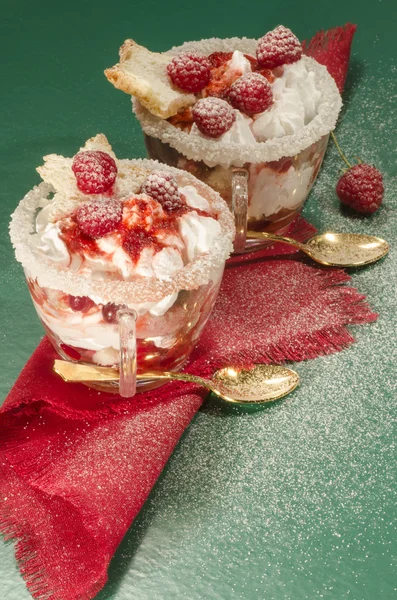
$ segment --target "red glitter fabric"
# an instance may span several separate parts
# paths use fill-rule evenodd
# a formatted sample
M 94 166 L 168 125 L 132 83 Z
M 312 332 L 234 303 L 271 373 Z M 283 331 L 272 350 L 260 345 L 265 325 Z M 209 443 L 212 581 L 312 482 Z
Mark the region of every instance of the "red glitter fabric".
M 327 31 L 320 30 L 310 41 L 304 41 L 302 45 L 305 54 L 314 58 L 321 64 L 325 65 L 330 73 L 334 78 L 340 92 L 343 92 L 348 69 L 352 42 L 357 26 L 353 24 L 348 23 L 344 26 L 334 28 Z
M 183 432 L 202 403 L 205 392 L 193 385 L 172 383 L 130 400 L 92 390 L 80 384 L 67 384 L 51 372 L 56 353 L 45 337 L 19 376 L 0 413 L 0 490 L 2 497 L 0 528 L 7 539 L 14 539 L 20 570 L 33 597 L 57 600 L 90 600 L 104 586 L 111 557 L 142 506 Z M 345 272 L 318 268 L 301 261 L 289 246 L 276 245 L 259 253 L 233 258 L 227 267 L 216 307 L 186 370 L 197 374 L 210 375 L 214 369 L 225 364 L 248 365 L 254 362 L 275 362 L 287 359 L 301 360 L 340 350 L 354 341 L 346 324 L 367 323 L 377 318 L 354 288 L 339 285 L 350 281 Z M 289 234 L 304 240 L 313 233 L 313 228 L 300 218 Z

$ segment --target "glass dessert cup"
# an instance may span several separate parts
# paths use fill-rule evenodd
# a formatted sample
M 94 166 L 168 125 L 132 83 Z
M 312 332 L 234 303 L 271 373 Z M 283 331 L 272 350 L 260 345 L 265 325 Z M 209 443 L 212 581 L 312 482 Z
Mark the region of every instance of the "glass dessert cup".
M 246 230 L 252 230 L 283 235 L 287 233 L 289 226 L 300 212 L 311 190 L 321 166 L 327 146 L 329 135 L 325 135 L 295 156 L 282 158 L 278 160 L 258 163 L 246 163 L 241 167 L 216 165 L 212 167 L 207 166 L 205 162 L 189 159 L 161 140 L 144 134 L 145 144 L 150 158 L 189 172 L 219 193 L 227 203 L 235 218 L 236 232 L 234 247 L 236 254 L 263 248 L 271 242 L 262 241 L 246 238 Z
M 181 369 L 194 348 L 211 313 L 218 293 L 224 267 L 222 263 L 213 273 L 210 281 L 196 289 L 188 290 L 181 289 L 172 307 L 163 315 L 156 316 L 149 313 L 141 315 L 132 309 L 131 328 L 125 333 L 132 338 L 130 344 L 133 356 L 126 356 L 126 361 L 136 359 L 138 373 L 153 371 L 177 371 Z M 115 310 L 117 305 L 113 303 L 106 304 L 113 312 L 110 322 L 104 319 L 103 303 L 81 302 L 83 310 L 71 310 L 70 305 L 70 295 L 58 289 L 42 287 L 32 275 L 25 269 L 25 274 L 28 286 L 35 309 L 50 341 L 59 355 L 65 360 L 87 364 L 108 365 L 121 364 L 120 352 L 123 342 L 119 318 Z M 162 385 L 162 381 L 138 380 L 136 384 L 137 391 L 143 391 Z M 108 382 L 94 385 L 96 389 L 118 392 L 118 383 Z
M 320 169 L 325 153 L 330 132 L 334 129 L 341 106 L 341 98 L 335 83 L 326 68 L 308 56 L 302 56 L 299 62 L 300 66 L 293 75 L 294 64 L 284 66 L 290 78 L 289 89 L 297 93 L 300 105 L 288 100 L 283 104 L 280 96 L 269 110 L 270 117 L 264 130 L 254 114 L 251 120 L 251 134 L 246 134 L 247 123 L 238 125 L 231 138 L 228 132 L 216 139 L 201 134 L 182 117 L 169 120 L 156 116 L 133 97 L 133 110 L 141 125 L 149 157 L 188 171 L 220 193 L 234 213 L 236 229 L 235 252 L 240 253 L 264 247 L 270 242 L 246 239 L 246 229 L 272 233 L 284 234 L 295 217 L 299 214 Z M 179 53 L 194 52 L 207 56 L 215 52 L 231 53 L 237 50 L 246 55 L 255 56 L 257 40 L 243 38 L 213 39 L 188 42 L 165 53 L 171 58 Z M 274 78 L 275 84 L 284 77 L 281 70 Z M 304 118 L 297 119 L 296 111 L 304 111 Z M 260 129 L 259 141 L 252 134 L 254 128 L 257 136 Z
M 41 210 L 50 206 L 55 188 L 49 183 L 43 183 L 30 191 L 20 203 L 12 217 L 10 233 L 17 260 L 22 264 L 33 303 L 49 339 L 60 357 L 68 361 L 120 368 L 120 383 L 106 382 L 90 387 L 131 397 L 137 391 L 145 391 L 164 383 L 148 379 L 136 381 L 136 374 L 180 370 L 194 349 L 215 304 L 226 260 L 230 254 L 234 232 L 233 218 L 223 200 L 210 188 L 183 171 L 161 166 L 175 177 L 179 186 L 193 186 L 199 195 L 206 200 L 218 225 L 209 249 L 197 255 L 167 277 L 160 279 L 135 274 L 124 280 L 111 269 L 89 274 L 74 270 L 73 265 L 76 256 L 71 253 L 69 264 L 51 260 L 40 251 L 37 233 L 37 224 Z M 145 160 L 123 162 L 150 171 L 159 169 L 159 164 Z

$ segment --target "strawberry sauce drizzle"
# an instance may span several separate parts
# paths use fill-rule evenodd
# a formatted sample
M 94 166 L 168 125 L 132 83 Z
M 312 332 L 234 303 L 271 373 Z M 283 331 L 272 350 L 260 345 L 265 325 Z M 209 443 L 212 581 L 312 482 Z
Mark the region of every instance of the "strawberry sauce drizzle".
M 181 204 L 173 213 L 164 212 L 161 218 L 156 218 L 149 228 L 138 224 L 130 227 L 123 221 L 112 233 L 120 236 L 120 245 L 127 253 L 134 263 L 138 262 L 141 252 L 145 248 L 151 247 L 157 253 L 168 245 L 162 242 L 160 234 L 179 236 L 179 228 L 178 219 L 189 212 L 195 211 L 199 216 L 212 218 L 217 220 L 217 215 L 198 209 L 194 209 L 187 205 L 185 196 L 180 192 Z M 78 254 L 83 258 L 87 256 L 94 258 L 101 257 L 105 258 L 109 255 L 99 248 L 96 240 L 85 235 L 80 228 L 74 215 L 61 225 L 60 236 L 68 248 L 71 254 Z M 135 202 L 142 216 L 143 223 L 146 217 L 152 214 L 150 205 L 143 198 L 135 198 Z

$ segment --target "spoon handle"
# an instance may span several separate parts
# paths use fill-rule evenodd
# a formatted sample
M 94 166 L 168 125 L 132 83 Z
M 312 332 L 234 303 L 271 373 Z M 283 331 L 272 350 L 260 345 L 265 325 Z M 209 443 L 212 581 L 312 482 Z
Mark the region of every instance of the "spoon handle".
M 119 381 L 119 371 L 114 368 L 80 364 L 61 360 L 55 360 L 53 370 L 67 382 L 102 382 Z M 212 382 L 190 374 L 182 373 L 160 372 L 146 372 L 137 375 L 138 380 L 154 379 L 167 380 L 176 380 L 196 383 L 201 386 L 211 390 L 213 389 Z
M 270 233 L 253 231 L 249 230 L 247 233 L 247 238 L 254 239 L 267 239 L 271 241 L 284 243 L 290 245 L 299 249 L 307 253 L 307 249 L 305 245 L 291 238 Z

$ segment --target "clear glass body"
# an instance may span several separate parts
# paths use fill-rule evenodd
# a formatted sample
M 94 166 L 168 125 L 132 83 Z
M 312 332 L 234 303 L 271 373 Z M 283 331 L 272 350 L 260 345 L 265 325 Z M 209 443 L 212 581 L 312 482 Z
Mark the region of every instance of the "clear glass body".
M 41 287 L 34 278 L 25 270 L 28 285 L 34 305 L 48 337 L 55 349 L 62 358 L 73 361 L 104 366 L 118 366 L 120 359 L 119 330 L 116 313 L 117 306 L 113 304 L 95 304 L 91 299 L 77 298 L 69 295 L 60 290 Z M 210 315 L 218 293 L 224 265 L 213 272 L 210 282 L 193 290 L 179 290 L 175 301 L 164 314 L 156 316 L 147 311 L 139 311 L 136 321 L 137 369 L 138 374 L 148 371 L 179 371 L 193 350 Z M 161 385 L 162 381 L 138 380 L 137 391 L 143 391 Z M 106 391 L 118 391 L 118 383 L 107 383 L 91 386 Z
M 275 162 L 249 163 L 244 165 L 248 175 L 247 199 L 248 203 L 247 216 L 247 229 L 258 231 L 280 234 L 286 233 L 290 224 L 300 212 L 320 169 L 326 151 L 329 135 L 325 135 L 317 142 L 295 156 L 283 158 Z M 156 138 L 150 137 L 145 134 L 145 143 L 149 157 L 172 166 L 186 170 L 211 187 L 220 194 L 232 210 L 232 184 L 234 167 L 225 168 L 219 165 L 210 168 L 202 161 L 190 160 L 167 144 Z M 246 240 L 246 251 L 262 247 L 267 244 L 256 240 Z

